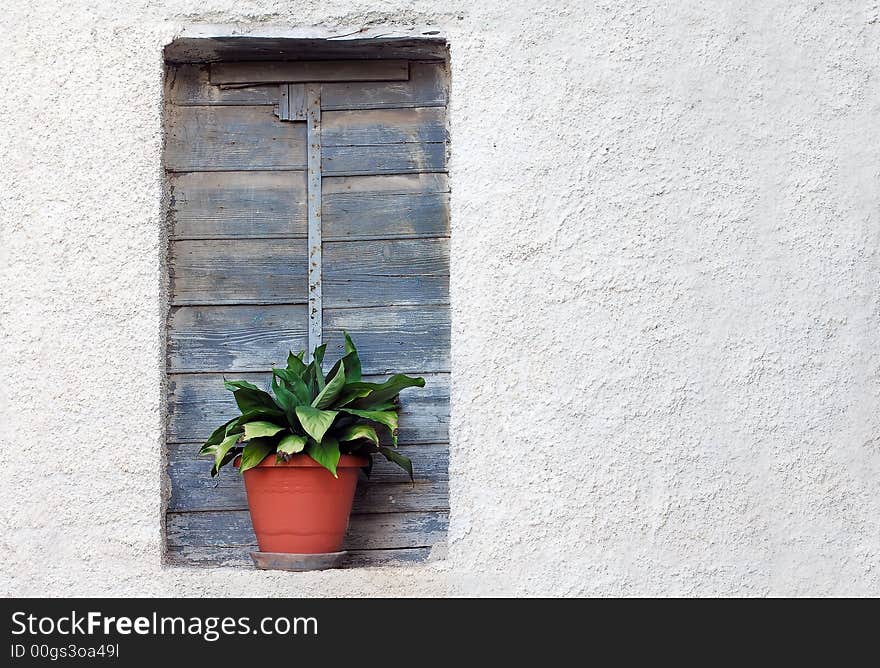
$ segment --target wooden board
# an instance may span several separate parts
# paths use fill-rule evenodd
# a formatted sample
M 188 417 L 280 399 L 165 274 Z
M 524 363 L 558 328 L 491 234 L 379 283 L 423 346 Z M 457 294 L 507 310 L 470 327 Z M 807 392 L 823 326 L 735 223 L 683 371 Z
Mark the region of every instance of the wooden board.
M 167 545 L 166 559 L 168 564 L 174 566 L 223 567 L 253 568 L 253 564 L 250 555 L 253 548 L 248 546 L 214 546 L 210 547 L 190 546 L 184 543 Z M 418 547 L 365 550 L 348 550 L 342 567 L 348 568 L 407 565 L 422 563 L 430 558 L 432 547 Z
M 307 234 L 306 195 L 306 172 L 288 172 L 237 171 L 233 172 L 196 172 L 169 174 L 171 193 L 169 211 L 174 239 L 297 237 L 305 238 Z
M 172 242 L 170 256 L 172 270 L 171 283 L 171 301 L 173 305 L 198 304 L 301 303 L 306 300 L 306 242 L 301 239 L 252 240 L 197 240 Z
M 376 194 L 352 193 L 344 194 L 325 195 L 323 205 L 323 237 L 325 241 L 420 238 L 427 237 L 447 236 L 449 232 L 449 193 L 403 194 Z
M 211 85 L 209 81 L 209 66 L 204 64 L 182 64 L 168 69 L 166 76 L 165 95 L 166 101 L 181 106 L 208 105 L 274 105 L 278 103 L 278 85 L 265 85 L 245 87 L 227 88 Z
M 445 534 L 448 521 L 448 512 L 444 511 L 352 515 L 343 549 L 356 550 L 401 548 L 430 546 Z M 169 512 L 166 517 L 166 533 L 169 546 L 184 544 L 191 546 L 214 547 L 237 546 L 248 547 L 252 552 L 257 546 L 248 511 L 208 511 L 185 513 Z
M 306 131 L 304 123 L 285 123 L 278 120 L 269 106 L 200 106 L 196 107 L 174 107 L 169 114 L 164 156 L 165 168 L 171 171 L 301 170 L 306 169 Z
M 208 437 L 213 429 L 238 413 L 231 393 L 223 388 L 223 374 L 172 374 L 168 375 L 169 402 L 168 409 L 168 442 L 202 442 Z M 446 442 L 448 438 L 449 412 L 449 375 L 445 373 L 427 374 L 422 374 L 426 381 L 425 388 L 408 390 L 401 394 L 401 409 L 399 439 L 402 445 Z M 226 375 L 230 378 L 247 380 L 263 388 L 268 387 L 269 374 L 237 373 Z M 411 369 L 406 369 L 412 373 L 419 373 Z
M 427 108 L 387 109 L 324 112 L 322 116 L 322 144 L 327 147 L 334 146 L 370 146 L 380 144 L 438 142 L 446 142 L 445 108 L 429 107 Z
M 231 305 L 227 306 L 185 306 L 172 308 L 169 317 L 168 360 L 170 372 L 245 372 L 268 371 L 272 365 L 284 366 L 289 350 L 299 351 L 307 347 L 307 314 L 305 305 Z M 381 308 L 326 310 L 324 316 L 324 341 L 328 343 L 327 360 L 334 360 L 343 354 L 343 328 L 353 336 L 359 347 L 365 374 L 387 374 L 408 370 L 423 372 L 449 372 L 449 311 L 446 305 L 435 306 L 392 306 Z
M 410 67 L 410 79 L 406 81 L 386 83 L 327 83 L 322 86 L 322 109 L 330 110 L 392 108 L 446 106 L 448 94 L 446 83 L 448 76 L 443 62 L 411 62 Z
M 362 476 L 356 492 L 354 513 L 401 512 L 443 510 L 448 509 L 448 451 L 445 444 L 400 446 L 399 451 L 413 460 L 415 483 L 410 482 L 408 475 L 399 468 L 388 462 L 381 455 L 374 457 L 374 470 L 369 480 Z M 185 512 L 215 510 L 247 510 L 247 501 L 241 475 L 228 467 L 222 470 L 215 479 L 210 477 L 212 462 L 210 457 L 198 457 L 199 443 L 169 444 L 168 451 L 168 472 L 171 485 L 168 510 Z
M 336 242 L 327 242 L 324 246 L 324 303 L 327 308 L 419 304 L 446 304 L 449 300 L 449 266 L 448 239 L 434 239 Z
M 216 85 L 249 85 L 265 83 L 349 82 L 354 81 L 406 81 L 409 77 L 409 68 L 407 60 L 390 60 L 372 61 L 355 60 L 307 61 L 245 62 L 221 62 L 212 64 L 210 68 L 210 83 Z
M 382 174 L 398 174 L 428 172 L 441 172 L 446 170 L 446 144 L 439 143 L 403 143 L 368 146 L 327 146 L 323 154 L 323 175 L 336 176 Z

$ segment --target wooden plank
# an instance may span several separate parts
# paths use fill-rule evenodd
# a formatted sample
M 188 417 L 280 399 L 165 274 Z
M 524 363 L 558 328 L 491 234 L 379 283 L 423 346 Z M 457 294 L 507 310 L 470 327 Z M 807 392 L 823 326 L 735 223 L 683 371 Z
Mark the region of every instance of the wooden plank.
M 370 176 L 343 176 L 323 177 L 322 182 L 322 192 L 325 197 L 340 194 L 374 194 L 381 195 L 450 193 L 447 173 L 435 173 L 397 174 Z
M 173 239 L 191 239 L 269 237 L 291 236 L 305 238 L 307 234 L 306 175 L 305 171 L 287 172 L 198 172 L 169 174 L 171 194 L 169 210 Z
M 305 89 L 307 124 L 308 158 L 308 322 L 308 338 L 307 359 L 311 359 L 313 350 L 322 343 L 322 321 L 323 313 L 322 290 L 322 225 L 321 221 L 322 207 L 321 170 L 323 128 L 320 104 L 320 86 L 311 84 Z
M 327 241 L 421 238 L 426 237 L 449 236 L 449 193 L 405 194 L 378 194 L 346 193 L 324 196 L 323 207 L 323 237 Z
M 258 106 L 218 107 L 174 107 L 168 117 L 164 157 L 166 170 L 173 171 L 287 170 L 306 170 L 306 130 L 303 123 L 280 123 L 270 107 Z
M 169 67 L 166 74 L 165 89 L 165 100 L 180 106 L 209 105 L 275 105 L 278 101 L 278 87 L 273 85 L 227 88 L 210 85 L 207 65 L 184 64 Z
M 412 459 L 414 465 L 415 483 L 411 483 L 407 474 L 380 455 L 375 457 L 372 477 L 368 480 L 362 476 L 357 489 L 354 509 L 355 513 L 404 512 L 448 509 L 448 447 L 444 444 L 401 446 L 398 451 Z M 168 472 L 171 492 L 168 511 L 247 510 L 247 501 L 241 475 L 227 466 L 216 478 L 210 478 L 211 458 L 198 457 L 199 444 L 186 443 L 168 445 Z
M 193 306 L 171 307 L 168 324 L 168 367 L 171 372 L 267 370 L 274 364 L 283 367 L 289 350 L 305 349 L 308 344 L 308 326 L 307 305 L 263 305 Z
M 168 378 L 168 442 L 200 442 L 205 440 L 216 427 L 237 414 L 237 410 L 232 393 L 224 390 L 222 374 L 181 374 L 169 373 Z M 447 442 L 448 438 L 449 412 L 449 373 L 421 374 L 416 369 L 404 369 L 412 374 L 425 376 L 426 384 L 425 388 L 405 390 L 401 395 L 401 409 L 399 439 L 401 445 Z M 263 388 L 268 388 L 269 373 L 234 373 L 227 376 L 250 381 Z M 379 379 L 368 375 L 367 379 Z
M 345 176 L 379 174 L 397 174 L 445 171 L 446 143 L 403 143 L 367 146 L 328 146 L 323 149 L 323 176 Z
M 442 511 L 352 515 L 343 549 L 351 550 L 382 549 L 431 546 L 445 536 L 448 523 L 448 512 Z M 170 512 L 166 514 L 166 533 L 169 546 L 199 546 L 210 547 L 245 546 L 256 550 L 256 542 L 248 511 L 207 511 L 182 513 Z
M 324 301 L 326 307 L 355 307 L 418 304 L 445 304 L 449 302 L 449 262 L 448 239 L 328 242 L 324 246 L 324 267 L 323 271 Z
M 322 87 L 322 109 L 328 110 L 365 109 L 446 106 L 448 95 L 448 76 L 443 62 L 411 62 L 410 67 L 410 79 L 406 81 L 383 83 L 363 82 L 341 83 L 325 83 Z
M 167 557 L 169 564 L 183 566 L 216 567 L 254 567 L 249 554 L 252 548 L 246 546 L 220 547 L 209 547 L 178 545 L 168 545 Z M 350 550 L 342 566 L 344 568 L 417 564 L 426 561 L 431 553 L 432 547 L 366 550 Z
M 438 107 L 420 108 L 361 110 L 351 111 L 329 111 L 324 113 L 322 119 L 322 141 L 325 146 L 369 146 L 379 144 L 437 142 L 446 142 L 447 136 L 445 117 L 445 108 Z
M 306 263 L 306 241 L 299 239 L 258 240 L 207 240 L 175 241 L 171 243 L 171 301 L 173 305 L 202 304 L 303 303 L 307 297 Z
M 170 372 L 267 372 L 273 365 L 284 366 L 289 350 L 298 351 L 307 348 L 307 307 L 302 305 L 230 305 L 226 306 L 185 306 L 172 308 L 169 317 L 168 344 L 168 364 Z M 343 354 L 343 328 L 352 335 L 362 357 L 364 372 L 368 374 L 388 374 L 413 370 L 420 372 L 449 372 L 450 323 L 448 305 L 421 305 L 378 308 L 325 309 L 323 339 L 328 343 L 327 360 L 334 360 Z
M 226 62 L 212 63 L 210 71 L 210 82 L 215 85 L 247 85 L 271 83 L 296 83 L 368 81 L 403 81 L 409 78 L 408 62 L 404 60 L 332 60 L 324 61 Z

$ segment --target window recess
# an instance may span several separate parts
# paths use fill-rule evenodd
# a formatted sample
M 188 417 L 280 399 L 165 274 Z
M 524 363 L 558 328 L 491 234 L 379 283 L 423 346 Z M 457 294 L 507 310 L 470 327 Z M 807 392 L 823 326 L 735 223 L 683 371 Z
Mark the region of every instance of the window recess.
M 209 461 L 195 458 L 201 441 L 235 409 L 231 394 L 223 390 L 222 375 L 266 385 L 272 365 L 284 365 L 288 347 L 310 349 L 321 341 L 329 342 L 328 358 L 342 351 L 342 329 L 352 333 L 364 361 L 364 373 L 377 379 L 397 371 L 426 376 L 427 388 L 402 397 L 400 448 L 415 461 L 416 483 L 411 485 L 405 473 L 377 460 L 372 479 L 358 489 L 347 545 L 351 566 L 423 561 L 445 536 L 448 514 L 449 322 L 449 192 L 446 169 L 447 70 L 444 60 L 399 56 L 394 58 L 301 60 L 287 57 L 275 62 L 167 63 L 165 165 L 168 187 L 170 307 L 167 324 L 168 419 L 167 444 L 170 495 L 166 519 L 167 552 L 170 563 L 252 566 L 248 553 L 256 547 L 239 475 L 229 469 L 212 481 Z

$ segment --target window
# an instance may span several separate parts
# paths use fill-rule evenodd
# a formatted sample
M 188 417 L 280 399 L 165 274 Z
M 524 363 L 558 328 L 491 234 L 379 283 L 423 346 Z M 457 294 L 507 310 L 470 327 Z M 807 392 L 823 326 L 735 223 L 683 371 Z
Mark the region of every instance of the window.
M 342 329 L 350 331 L 361 351 L 365 373 L 378 378 L 397 371 L 426 376 L 426 389 L 404 394 L 399 447 L 415 461 L 416 481 L 414 487 L 402 471 L 377 459 L 372 479 L 358 488 L 347 543 L 351 565 L 421 561 L 445 535 L 448 512 L 448 399 L 449 395 L 448 198 L 446 167 L 446 65 L 441 59 L 375 59 L 367 60 L 189 63 L 167 63 L 165 164 L 169 197 L 169 311 L 167 326 L 169 504 L 166 519 L 168 560 L 178 564 L 251 564 L 249 552 L 256 549 L 240 475 L 229 469 L 212 481 L 209 460 L 195 458 L 200 442 L 235 411 L 231 395 L 223 389 L 222 376 L 246 379 L 266 387 L 271 365 L 283 365 L 289 348 L 308 348 L 320 338 L 329 343 L 328 356 L 342 351 Z

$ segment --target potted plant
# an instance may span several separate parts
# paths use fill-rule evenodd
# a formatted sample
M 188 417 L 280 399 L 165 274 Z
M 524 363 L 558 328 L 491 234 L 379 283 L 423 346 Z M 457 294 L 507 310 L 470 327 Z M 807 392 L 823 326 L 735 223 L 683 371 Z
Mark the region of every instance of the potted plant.
M 241 414 L 215 429 L 199 452 L 213 457 L 212 477 L 230 461 L 243 475 L 251 518 L 261 553 L 332 554 L 340 550 L 348 524 L 359 468 L 370 474 L 373 454 L 380 454 L 412 475 L 411 461 L 396 451 L 400 392 L 407 387 L 424 387 L 425 379 L 396 374 L 383 383 L 362 382 L 359 355 L 349 335 L 345 333 L 345 353 L 324 376 L 322 367 L 326 344 L 317 347 L 309 364 L 304 363 L 304 351 L 289 354 L 286 368 L 272 368 L 271 394 L 246 381 L 224 380 L 226 389 L 232 391 Z M 389 439 L 379 439 L 387 432 Z

